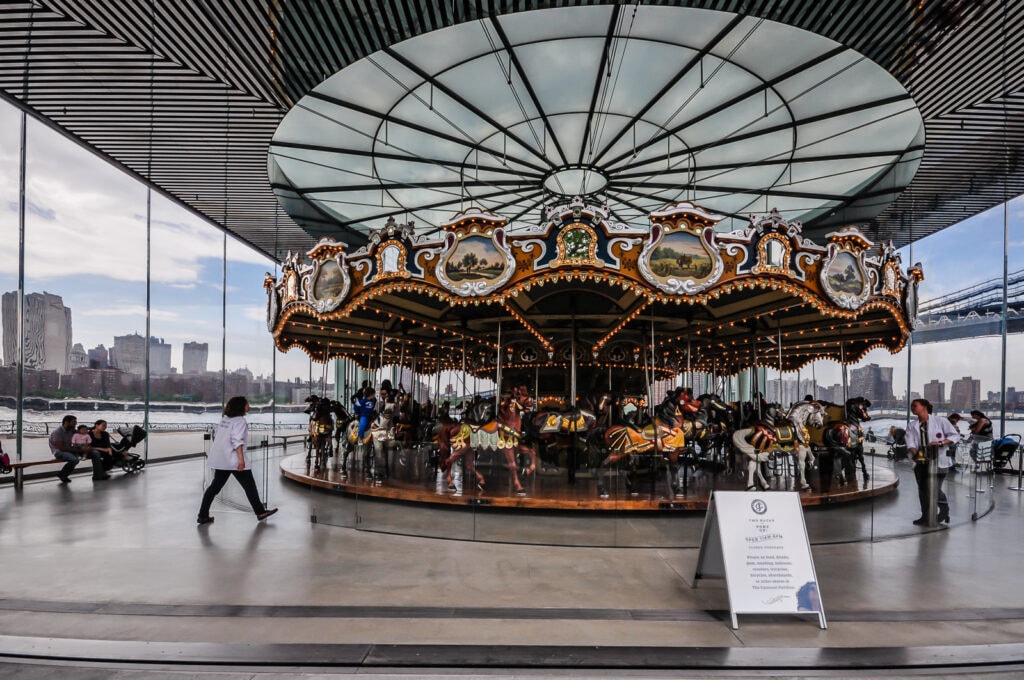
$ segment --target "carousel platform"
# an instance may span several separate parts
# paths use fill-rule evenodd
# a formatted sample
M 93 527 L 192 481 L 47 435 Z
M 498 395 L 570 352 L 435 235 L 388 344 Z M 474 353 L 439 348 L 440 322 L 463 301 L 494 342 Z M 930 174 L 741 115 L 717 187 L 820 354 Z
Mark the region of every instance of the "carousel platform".
M 522 479 L 526 494 L 514 494 L 507 469 L 495 458 L 477 460 L 477 469 L 488 479 L 483 488 L 464 488 L 460 469 L 453 475 L 455 489 L 450 489 L 442 473 L 435 473 L 421 453 L 415 451 L 393 465 L 393 474 L 379 486 L 355 469 L 344 476 L 332 457 L 324 470 L 315 470 L 307 461 L 304 453 L 283 458 L 280 463 L 281 474 L 287 479 L 329 493 L 435 506 L 600 512 L 706 511 L 712 490 L 743 490 L 746 486 L 746 474 L 729 473 L 716 469 L 699 469 L 688 474 L 684 491 L 671 493 L 663 472 L 640 471 L 636 476 L 633 493 L 627 488 L 625 472 L 579 470 L 571 478 L 566 468 L 542 465 L 536 474 Z M 804 507 L 827 506 L 853 502 L 894 492 L 900 480 L 891 468 L 874 466 L 867 482 L 860 476 L 843 486 L 834 481 L 828 493 L 820 492 L 822 486 L 816 470 L 810 473 L 809 481 L 814 490 L 800 494 Z M 769 490 L 785 491 L 794 490 L 792 471 L 781 466 L 769 479 Z M 604 481 L 607 497 L 601 497 L 598 488 L 598 474 Z

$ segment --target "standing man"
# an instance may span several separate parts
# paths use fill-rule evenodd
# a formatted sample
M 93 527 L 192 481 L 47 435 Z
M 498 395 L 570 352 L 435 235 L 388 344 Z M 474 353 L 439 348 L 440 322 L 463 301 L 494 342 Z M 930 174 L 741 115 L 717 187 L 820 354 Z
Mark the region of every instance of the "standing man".
M 80 460 L 79 455 L 87 455 L 92 459 L 93 467 L 93 480 L 98 481 L 109 479 L 109 475 L 105 472 L 101 452 L 93 449 L 90 445 L 82 444 L 73 444 L 72 440 L 77 424 L 77 418 L 72 415 L 67 415 L 62 419 L 62 424 L 51 433 L 48 441 L 51 452 L 55 458 L 66 461 L 58 476 L 62 484 L 70 483 L 70 475 Z
M 911 458 L 915 463 L 914 472 L 918 487 L 921 515 L 919 519 L 912 521 L 916 525 L 927 525 L 930 509 L 937 501 L 938 507 L 937 521 L 948 523 L 950 519 L 948 499 L 941 486 L 951 465 L 951 461 L 947 454 L 950 445 L 957 443 L 960 438 L 959 432 L 946 418 L 933 414 L 933 406 L 929 400 L 919 398 L 911 401 L 910 408 L 911 412 L 916 418 L 909 422 L 906 429 L 906 441 Z M 934 460 L 935 468 L 937 498 L 930 498 L 929 487 L 930 477 L 929 460 Z

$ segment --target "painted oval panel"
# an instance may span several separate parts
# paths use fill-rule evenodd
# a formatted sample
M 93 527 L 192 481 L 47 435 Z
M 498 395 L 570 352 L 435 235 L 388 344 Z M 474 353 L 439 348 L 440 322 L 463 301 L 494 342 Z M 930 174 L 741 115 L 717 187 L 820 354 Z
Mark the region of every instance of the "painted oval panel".
M 651 272 L 658 281 L 667 284 L 670 280 L 689 279 L 699 282 L 708 279 L 713 271 L 713 262 L 700 237 L 693 233 L 681 231 L 666 235 L 649 256 L 649 267 Z
M 826 272 L 828 286 L 834 293 L 855 296 L 861 295 L 865 284 L 861 270 L 856 259 L 851 253 L 841 252 L 830 263 Z
M 315 298 L 321 300 L 338 298 L 343 294 L 345 286 L 345 281 L 339 264 L 334 261 L 326 261 L 321 264 L 314 286 L 313 294 Z
M 457 284 L 465 282 L 480 282 L 489 283 L 499 280 L 505 271 L 505 261 L 503 256 L 498 252 L 490 238 L 479 236 L 471 236 L 461 240 L 445 262 L 445 274 L 452 283 Z

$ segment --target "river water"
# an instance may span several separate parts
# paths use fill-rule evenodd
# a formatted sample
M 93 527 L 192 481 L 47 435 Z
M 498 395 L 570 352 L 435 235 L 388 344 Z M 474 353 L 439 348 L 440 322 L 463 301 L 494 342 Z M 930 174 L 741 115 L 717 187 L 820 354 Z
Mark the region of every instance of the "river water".
M 23 410 L 24 429 L 27 434 L 37 434 L 47 432 L 60 423 L 65 415 L 76 415 L 80 423 L 90 424 L 100 419 L 108 421 L 109 429 L 124 425 L 142 424 L 144 413 L 140 411 L 108 410 L 85 410 L 43 411 Z M 151 411 L 149 415 L 150 429 L 163 431 L 184 430 L 199 430 L 216 426 L 222 416 L 214 409 L 203 413 L 185 413 L 178 411 Z M 304 413 L 259 413 L 251 412 L 245 417 L 254 429 L 267 429 L 273 425 L 286 429 L 304 428 L 308 422 L 308 416 Z M 0 433 L 13 433 L 17 412 L 11 408 L 0 407 Z

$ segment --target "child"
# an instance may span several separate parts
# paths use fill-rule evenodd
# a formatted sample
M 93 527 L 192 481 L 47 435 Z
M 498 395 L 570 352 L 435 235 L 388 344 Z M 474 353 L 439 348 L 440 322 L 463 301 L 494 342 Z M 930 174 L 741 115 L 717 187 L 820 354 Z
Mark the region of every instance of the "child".
M 72 446 L 91 445 L 91 438 L 88 431 L 88 426 L 85 424 L 78 424 L 76 432 L 73 436 L 72 434 L 71 442 Z
M 362 441 L 370 424 L 376 410 L 377 402 L 374 389 L 372 387 L 368 387 L 363 390 L 363 397 L 355 404 L 354 411 L 354 415 L 359 418 L 357 438 Z

